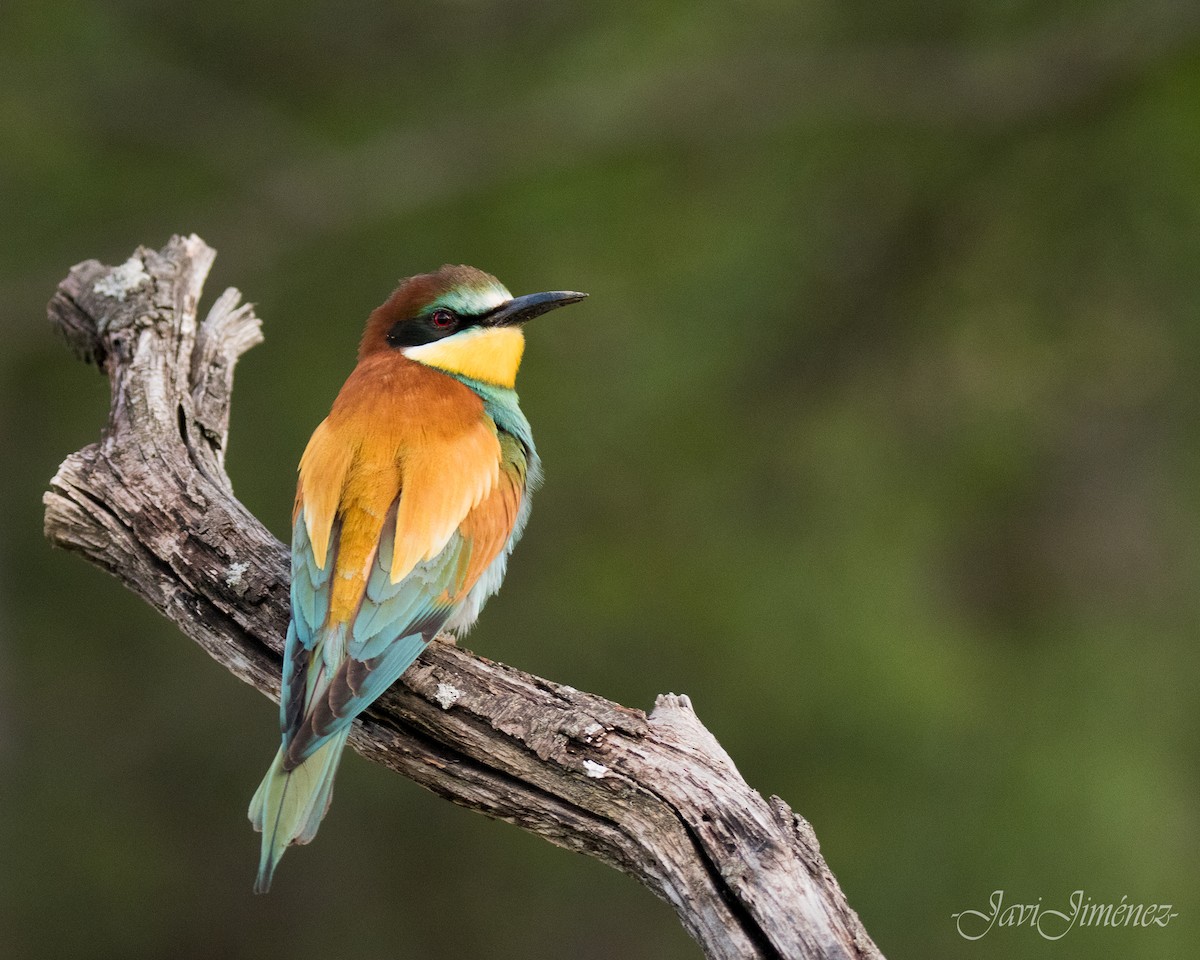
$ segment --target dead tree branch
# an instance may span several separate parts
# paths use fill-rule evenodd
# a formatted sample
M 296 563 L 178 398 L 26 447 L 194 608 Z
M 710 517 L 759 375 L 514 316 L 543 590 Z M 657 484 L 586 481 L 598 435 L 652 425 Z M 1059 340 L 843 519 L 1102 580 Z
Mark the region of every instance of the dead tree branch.
M 631 874 L 674 907 L 684 925 L 710 958 L 882 958 L 826 867 L 810 825 L 778 798 L 765 799 L 749 787 L 683 696 L 663 695 L 650 715 L 482 658 L 449 644 L 436 644 L 357 722 L 350 742 L 357 751 L 459 804 L 509 822 Z M 82 553 L 167 616 L 231 673 L 277 699 L 280 655 L 289 614 L 287 550 L 235 498 L 223 465 L 234 365 L 241 354 L 261 340 L 259 319 L 231 288 L 198 323 L 200 290 L 216 253 L 197 237 L 175 238 L 159 253 L 141 247 L 117 269 L 89 261 L 74 267 L 49 304 L 49 317 L 80 357 L 106 371 L 113 391 L 109 421 L 100 441 L 66 458 L 45 496 L 45 533 L 55 545 Z

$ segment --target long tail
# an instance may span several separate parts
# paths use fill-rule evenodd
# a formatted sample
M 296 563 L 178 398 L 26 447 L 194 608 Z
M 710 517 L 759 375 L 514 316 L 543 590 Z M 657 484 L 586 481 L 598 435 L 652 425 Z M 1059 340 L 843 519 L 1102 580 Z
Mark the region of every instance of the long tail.
M 334 779 L 350 728 L 348 724 L 345 730 L 334 735 L 299 766 L 289 771 L 283 769 L 283 752 L 281 748 L 251 801 L 248 815 L 255 830 L 263 833 L 259 865 L 254 889 L 257 894 L 269 891 L 274 872 L 287 846 L 294 844 L 306 844 L 314 838 L 331 801 Z

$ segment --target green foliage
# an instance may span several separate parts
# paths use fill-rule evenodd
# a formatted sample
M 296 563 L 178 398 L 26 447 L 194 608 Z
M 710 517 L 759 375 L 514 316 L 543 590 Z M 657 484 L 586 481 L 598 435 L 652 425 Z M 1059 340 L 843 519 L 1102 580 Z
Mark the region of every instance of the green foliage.
M 533 328 L 520 387 L 549 474 L 504 589 L 468 642 L 482 653 L 637 706 L 668 690 L 687 692 L 752 784 L 809 816 L 851 902 L 888 957 L 1168 957 L 1195 953 L 1200 497 L 1200 334 L 1200 33 L 1187 3 L 651 3 L 190 4 L 49 2 L 6 9 L 0 39 L 0 262 L 4 476 L 0 648 L 0 936 L 11 957 L 695 957 L 667 907 L 604 868 L 458 810 L 351 756 L 318 843 L 296 854 L 269 899 L 250 896 L 256 846 L 243 811 L 275 744 L 274 707 L 230 678 L 113 581 L 41 540 L 39 495 L 62 456 L 98 436 L 107 390 L 47 334 L 42 306 L 71 263 L 196 231 L 221 251 L 208 296 L 233 283 L 257 304 L 267 339 L 239 367 L 228 465 L 239 495 L 279 536 L 287 536 L 296 458 L 352 364 L 361 322 L 400 276 L 462 261 L 495 273 L 513 292 L 580 288 L 592 299 Z M 1180 918 L 1164 930 L 1080 930 L 1051 945 L 1026 928 L 963 942 L 949 918 L 1003 888 L 1011 900 L 1060 905 L 1079 887 L 1098 901 L 1175 902 Z

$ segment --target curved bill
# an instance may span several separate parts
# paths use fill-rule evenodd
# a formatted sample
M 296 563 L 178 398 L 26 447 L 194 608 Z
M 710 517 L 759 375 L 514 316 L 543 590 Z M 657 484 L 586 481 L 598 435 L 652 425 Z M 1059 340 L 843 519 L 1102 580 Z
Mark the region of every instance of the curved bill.
M 527 295 L 514 298 L 500 305 L 484 318 L 484 323 L 491 326 L 503 326 L 521 324 L 549 311 L 569 304 L 578 302 L 587 297 L 585 293 L 566 291 L 554 291 Z

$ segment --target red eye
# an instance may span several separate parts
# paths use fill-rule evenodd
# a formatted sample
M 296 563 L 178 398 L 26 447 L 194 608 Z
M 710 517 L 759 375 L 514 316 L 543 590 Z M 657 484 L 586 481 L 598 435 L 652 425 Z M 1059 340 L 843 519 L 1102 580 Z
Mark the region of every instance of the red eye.
M 438 329 L 447 329 L 453 326 L 457 318 L 452 311 L 445 309 L 436 309 L 430 315 L 430 321 L 433 326 Z

